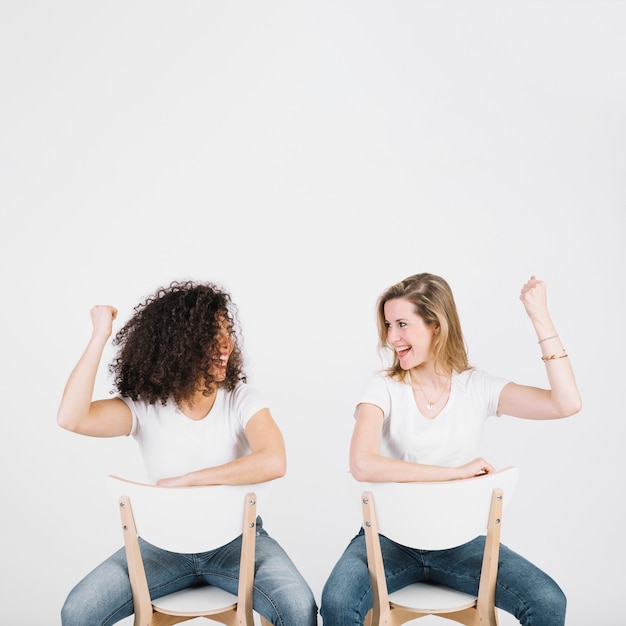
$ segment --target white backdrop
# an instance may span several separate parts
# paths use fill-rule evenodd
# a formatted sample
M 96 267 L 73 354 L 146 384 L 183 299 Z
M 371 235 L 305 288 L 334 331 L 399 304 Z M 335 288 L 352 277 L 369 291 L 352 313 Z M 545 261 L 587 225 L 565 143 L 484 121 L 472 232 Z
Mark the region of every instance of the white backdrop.
M 117 305 L 122 324 L 137 302 L 160 285 L 181 277 L 217 281 L 232 292 L 243 322 L 250 382 L 265 392 L 288 444 L 289 468 L 265 515 L 265 527 L 286 547 L 319 598 L 325 578 L 358 526 L 358 505 L 343 498 L 342 486 L 356 393 L 377 365 L 374 300 L 384 288 L 412 273 L 428 271 L 445 276 L 455 291 L 473 363 L 522 383 L 545 385 L 545 367 L 517 294 L 531 272 L 547 281 L 552 313 L 576 371 L 585 407 L 576 417 L 546 424 L 494 418 L 485 439 L 484 455 L 496 465 L 519 464 L 522 480 L 505 522 L 504 541 L 551 573 L 569 597 L 568 626 L 623 625 L 624 543 L 614 506 L 623 493 L 623 410 L 626 124 L 626 3 L 617 1 L 433 2 L 386 0 L 290 1 L 23 1 L 0 6 L 0 150 L 2 222 L 2 387 L 5 406 L 0 428 L 2 624 L 58 626 L 60 606 L 73 584 L 121 543 L 116 516 L 100 480 L 106 472 L 136 473 L 142 468 L 133 440 L 93 440 L 61 431 L 54 418 L 63 387 L 90 334 L 89 308 L 97 302 Z M 111 388 L 104 363 L 96 394 L 105 397 Z M 518 622 L 502 615 L 503 626 Z

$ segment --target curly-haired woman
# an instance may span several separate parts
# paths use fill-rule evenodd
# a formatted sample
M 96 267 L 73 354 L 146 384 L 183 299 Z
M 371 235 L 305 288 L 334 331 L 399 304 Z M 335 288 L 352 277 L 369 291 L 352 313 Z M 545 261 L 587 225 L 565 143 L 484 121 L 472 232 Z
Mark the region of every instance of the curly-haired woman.
M 93 401 L 96 374 L 118 310 L 111 306 L 101 305 L 91 308 L 93 332 L 86 349 L 68 379 L 58 413 L 58 425 L 76 433 L 98 437 L 133 436 L 138 442 L 150 481 L 162 486 L 173 486 L 259 483 L 283 476 L 286 466 L 283 437 L 260 393 L 247 384 L 238 339 L 236 309 L 229 294 L 212 283 L 171 282 L 136 307 L 134 314 L 113 339 L 119 351 L 110 366 L 117 396 Z M 276 626 L 312 626 L 317 623 L 317 608 L 310 588 L 282 548 L 259 526 L 257 537 L 254 609 Z M 122 548 L 85 577 L 70 593 L 61 612 L 64 626 L 109 625 L 133 614 L 133 602 L 124 552 Z M 237 546 L 231 544 L 191 559 L 160 550 L 144 542 L 142 546 L 149 586 L 154 598 L 203 581 L 236 593 L 239 560 Z

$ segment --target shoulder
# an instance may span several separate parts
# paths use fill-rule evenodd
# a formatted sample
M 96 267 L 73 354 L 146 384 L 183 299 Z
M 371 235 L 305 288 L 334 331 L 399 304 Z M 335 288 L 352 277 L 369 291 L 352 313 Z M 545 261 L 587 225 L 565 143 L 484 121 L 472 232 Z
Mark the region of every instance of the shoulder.
M 262 393 L 257 388 L 246 383 L 240 382 L 231 390 L 222 389 L 222 392 L 226 398 L 235 403 L 244 402 L 253 399 L 262 398 Z
M 141 398 L 134 400 L 127 396 L 116 396 L 126 403 L 133 413 L 140 415 L 143 415 L 150 412 L 151 413 L 167 412 L 175 410 L 177 408 L 173 400 L 167 400 L 164 405 L 161 401 L 151 403 Z
M 257 388 L 246 383 L 239 383 L 233 390 L 222 390 L 223 396 L 223 401 L 227 407 L 229 412 L 237 414 L 244 423 L 257 412 L 264 408 L 270 408 L 264 395 Z
M 402 383 L 389 377 L 389 375 L 382 369 L 371 374 L 366 380 L 363 386 L 363 391 L 376 390 L 389 390 Z
M 460 373 L 456 372 L 453 375 L 454 384 L 465 391 L 489 390 L 499 393 L 504 386 L 510 381 L 502 377 L 494 375 L 478 367 L 473 367 Z
M 115 396 L 122 400 L 129 407 L 132 417 L 132 426 L 129 434 L 133 436 L 138 435 L 141 430 L 154 428 L 157 424 L 166 424 L 169 422 L 168 417 L 175 413 L 180 413 L 180 411 L 174 402 L 169 400 L 164 404 L 158 400 L 156 403 L 150 403 L 140 398 L 134 400 L 127 396 Z
M 404 383 L 398 379 L 392 377 L 388 374 L 386 370 L 379 370 L 374 372 L 373 372 L 367 380 L 366 385 L 370 384 L 391 387 L 400 385 L 404 385 Z
M 407 385 L 401 381 L 390 377 L 385 371 L 378 371 L 369 377 L 363 386 L 360 395 L 359 402 L 375 404 L 387 411 L 393 398 L 402 397 L 406 390 Z
M 470 384 L 490 378 L 495 378 L 490 373 L 479 367 L 471 366 L 470 368 L 462 372 L 453 372 L 453 380 L 461 384 Z

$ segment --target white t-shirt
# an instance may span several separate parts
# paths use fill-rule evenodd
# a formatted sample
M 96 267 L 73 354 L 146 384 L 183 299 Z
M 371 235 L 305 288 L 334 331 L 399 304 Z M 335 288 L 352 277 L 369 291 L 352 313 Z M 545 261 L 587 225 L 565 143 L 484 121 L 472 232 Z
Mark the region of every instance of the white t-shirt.
M 126 397 L 122 398 L 131 409 L 133 422 L 130 434 L 139 444 L 149 481 L 155 482 L 161 478 L 178 476 L 188 472 L 223 464 L 250 453 L 250 448 L 245 433 L 246 424 L 258 411 L 268 406 L 259 392 L 245 384 L 241 383 L 232 392 L 219 387 L 214 404 L 207 416 L 200 420 L 193 420 L 184 415 L 173 401 L 169 400 L 164 407 L 160 402 L 151 405 L 141 400 L 134 401 Z
M 384 414 L 381 448 L 381 455 L 416 463 L 444 466 L 456 466 L 466 463 L 479 456 L 479 448 L 486 419 L 496 414 L 500 392 L 509 380 L 493 376 L 474 368 L 459 374 L 455 372 L 452 377 L 450 396 L 446 406 L 434 419 L 425 418 L 420 412 L 415 401 L 411 385 L 390 378 L 383 372 L 374 375 L 365 386 L 358 403 L 368 403 L 378 406 Z

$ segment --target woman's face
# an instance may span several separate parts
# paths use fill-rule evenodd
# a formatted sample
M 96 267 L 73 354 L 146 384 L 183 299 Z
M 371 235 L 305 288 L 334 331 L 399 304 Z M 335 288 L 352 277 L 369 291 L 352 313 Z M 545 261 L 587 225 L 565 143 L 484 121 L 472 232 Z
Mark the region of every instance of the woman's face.
M 415 313 L 414 306 L 408 299 L 398 298 L 387 301 L 384 305 L 384 312 L 387 329 L 387 342 L 396 352 L 402 369 L 407 370 L 419 366 L 432 360 L 433 354 L 432 349 L 433 339 L 437 326 L 433 324 L 429 326 L 424 322 L 423 318 Z
M 217 349 L 212 358 L 210 372 L 210 374 L 215 381 L 222 381 L 225 379 L 229 357 L 233 350 L 234 346 L 232 335 L 232 329 L 227 320 L 223 319 L 220 322 L 220 328 L 218 334 L 216 343 Z

